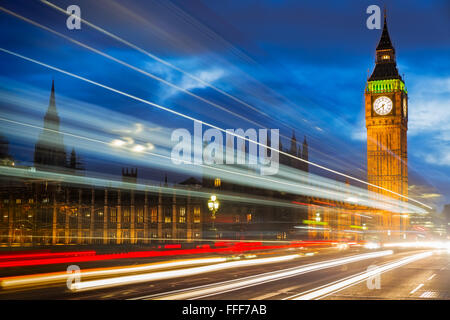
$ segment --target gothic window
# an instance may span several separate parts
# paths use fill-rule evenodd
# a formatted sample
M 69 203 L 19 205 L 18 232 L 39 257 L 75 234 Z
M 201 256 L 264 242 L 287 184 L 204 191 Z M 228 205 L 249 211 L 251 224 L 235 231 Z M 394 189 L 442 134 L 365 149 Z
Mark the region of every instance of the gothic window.
M 123 222 L 125 223 L 129 223 L 130 221 L 130 210 L 128 209 L 124 209 L 123 214 Z
M 167 206 L 165 207 L 164 208 L 164 222 L 166 223 L 170 223 L 172 222 L 171 211 L 171 207 Z
M 194 223 L 200 223 L 200 208 L 199 206 L 195 206 L 194 209 L 194 213 L 193 211 L 194 215 Z
M 136 208 L 137 214 L 137 223 L 143 223 L 144 221 L 144 213 L 143 208 L 138 208 L 137 210 Z
M 183 206 L 179 208 L 179 223 L 186 223 L 186 207 Z
M 110 221 L 113 222 L 117 222 L 117 208 L 110 208 Z
M 157 209 L 158 208 L 154 207 L 152 209 L 151 207 L 151 212 L 150 219 L 151 223 L 156 223 L 157 221 Z

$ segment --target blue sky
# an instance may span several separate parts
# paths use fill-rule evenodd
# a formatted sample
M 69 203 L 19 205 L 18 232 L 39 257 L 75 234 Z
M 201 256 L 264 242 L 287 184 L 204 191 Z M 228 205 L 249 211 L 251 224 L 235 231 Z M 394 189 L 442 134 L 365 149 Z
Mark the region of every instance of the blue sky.
M 310 146 L 310 160 L 364 179 L 366 168 L 363 93 L 368 70 L 374 68 L 374 54 L 381 30 L 366 29 L 366 7 L 372 4 L 385 5 L 379 1 L 130 1 L 49 1 L 63 8 L 75 3 L 80 6 L 82 17 L 238 98 L 248 105 L 243 105 L 128 47 L 84 25 L 81 30 L 67 30 L 66 16 L 38 1 L 6 1 L 0 4 L 6 8 L 84 43 L 227 108 L 230 112 L 219 110 L 195 98 L 7 14 L 0 11 L 0 41 L 1 47 L 41 61 L 223 127 L 255 127 L 255 122 L 271 128 L 279 128 L 282 134 L 290 137 L 294 128 L 298 139 L 306 135 Z M 396 49 L 399 72 L 404 74 L 409 94 L 408 158 L 411 192 L 438 205 L 450 202 L 450 40 L 450 3 L 444 1 L 397 1 L 387 3 L 389 33 Z M 152 110 L 140 103 L 4 53 L 0 53 L 1 89 L 19 95 L 24 93 L 19 88 L 28 87 L 42 102 L 41 117 L 45 111 L 52 77 L 56 83 L 57 97 L 75 100 L 151 122 L 155 126 L 192 128 L 192 124 L 161 111 Z M 31 159 L 26 146 L 20 148 L 11 140 L 11 152 L 25 163 Z M 90 160 L 88 167 L 95 171 L 102 166 L 102 160 L 87 154 L 83 157 Z M 64 116 L 65 105 L 58 104 L 63 127 L 71 121 Z M 5 101 L 0 108 L 6 108 Z

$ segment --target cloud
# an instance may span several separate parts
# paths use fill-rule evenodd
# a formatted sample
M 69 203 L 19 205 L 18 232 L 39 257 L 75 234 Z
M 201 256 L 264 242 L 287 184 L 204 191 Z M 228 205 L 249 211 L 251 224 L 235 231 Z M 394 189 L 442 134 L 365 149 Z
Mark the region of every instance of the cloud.
M 426 133 L 435 133 L 439 138 L 450 142 L 450 77 L 434 77 L 426 76 L 424 77 L 410 77 L 414 80 L 410 86 L 409 105 L 409 121 L 409 135 L 418 135 Z
M 429 153 L 425 155 L 424 159 L 427 163 L 439 165 L 444 166 L 450 166 L 450 146 L 443 146 L 445 147 L 438 148 L 433 152 L 435 153 Z
M 365 125 L 365 120 L 362 116 L 361 119 L 358 120 L 357 124 L 352 127 L 351 134 L 351 139 L 357 141 L 367 141 L 367 131 Z
M 201 80 L 207 83 L 211 84 L 217 80 L 223 77 L 224 73 L 225 72 L 221 69 L 212 69 L 208 70 L 203 70 L 193 75 Z M 183 88 L 183 89 L 190 90 L 207 87 L 207 85 L 195 80 L 188 76 L 184 75 L 183 76 L 179 86 Z
M 191 77 L 162 64 L 158 62 L 146 62 L 144 68 L 146 70 L 171 83 L 182 89 L 192 92 L 197 89 L 204 89 L 208 87 L 205 83 L 212 85 L 220 79 L 222 79 L 226 74 L 223 68 L 213 66 L 206 69 L 199 66 L 199 61 L 196 59 L 182 59 L 181 61 L 169 62 L 176 66 L 183 66 L 184 70 L 193 76 Z M 163 100 L 170 98 L 182 92 L 181 90 L 162 84 L 160 91 L 160 95 Z M 192 77 L 202 80 L 200 82 Z
M 419 197 L 427 199 L 428 198 L 438 198 L 442 196 L 441 194 L 435 193 L 425 193 L 423 194 Z
M 411 149 L 415 151 L 415 155 L 423 158 L 427 163 L 442 166 L 450 166 L 450 77 L 417 76 L 410 76 L 411 84 L 409 88 L 409 133 L 411 141 L 421 141 L 422 148 Z

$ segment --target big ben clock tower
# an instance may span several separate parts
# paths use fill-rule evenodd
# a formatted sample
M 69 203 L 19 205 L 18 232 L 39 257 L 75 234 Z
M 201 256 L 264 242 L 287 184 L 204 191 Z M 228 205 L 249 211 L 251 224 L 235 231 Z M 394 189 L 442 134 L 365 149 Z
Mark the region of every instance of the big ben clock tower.
M 369 186 L 369 190 L 387 196 L 400 200 L 405 201 L 408 194 L 407 144 L 408 103 L 407 92 L 404 82 L 397 69 L 395 51 L 388 32 L 385 12 L 383 30 L 378 44 L 376 48 L 376 56 L 375 67 L 367 83 L 365 91 L 365 113 L 367 133 L 367 150 L 368 182 L 384 189 Z M 404 230 L 408 224 L 407 218 L 399 213 L 385 213 L 380 223 L 386 228 L 395 232 Z

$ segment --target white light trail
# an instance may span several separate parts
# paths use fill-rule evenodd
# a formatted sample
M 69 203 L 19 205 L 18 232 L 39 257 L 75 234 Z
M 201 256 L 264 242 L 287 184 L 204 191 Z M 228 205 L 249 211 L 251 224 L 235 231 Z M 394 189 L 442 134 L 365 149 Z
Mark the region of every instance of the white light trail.
M 194 75 L 151 53 L 149 51 L 142 48 L 97 25 L 85 19 L 80 18 L 81 22 L 95 30 L 139 52 L 156 61 L 200 83 L 205 86 L 210 88 L 244 106 L 272 120 L 273 120 L 269 115 L 246 102 L 209 83 Z M 46 0 L 41 0 L 42 3 L 66 15 L 71 15 L 66 10 Z M 285 122 L 281 122 L 285 127 L 295 131 L 295 128 Z M 332 162 L 342 162 L 344 165 L 348 163 L 340 159 L 332 158 Z M 288 101 L 295 106 L 296 105 L 277 92 L 274 92 L 274 95 L 279 96 Z M 328 153 L 316 149 L 315 152 L 327 157 Z M 315 130 L 322 131 L 324 130 L 316 125 Z M 264 91 L 271 88 L 264 87 Z M 281 137 L 290 138 L 280 134 Z M 305 118 L 303 121 L 308 122 Z M 258 126 L 265 127 L 260 125 Z
M 398 268 L 405 265 L 431 256 L 433 252 L 430 251 L 422 253 L 416 254 L 406 258 L 404 258 L 394 262 L 385 264 L 386 265 L 381 266 L 348 278 L 343 279 L 321 287 L 317 289 L 310 290 L 306 292 L 286 298 L 285 300 L 310 300 L 319 298 L 344 289 L 354 285 L 363 281 L 371 277 L 373 277 L 385 272 Z
M 247 171 L 239 168 L 231 167 L 227 170 L 216 166 L 211 166 L 199 164 L 204 170 L 205 176 L 219 177 L 226 181 L 231 181 L 235 183 L 259 187 L 272 190 L 275 184 L 277 190 L 312 196 L 320 196 L 339 201 L 349 193 L 351 189 L 343 190 L 334 182 L 329 182 L 327 188 L 319 187 L 315 187 L 315 175 L 309 174 L 309 180 L 301 184 L 274 177 L 268 177 L 247 173 Z M 366 193 L 366 198 L 361 204 L 376 208 L 387 210 L 394 212 L 405 210 L 411 210 L 421 213 L 422 209 L 411 205 L 402 201 L 398 201 L 387 197 L 383 202 L 381 198 L 379 201 L 370 200 L 370 193 Z M 90 138 L 61 131 L 58 131 L 62 134 L 81 139 L 106 145 L 110 145 L 110 143 L 98 139 Z M 54 130 L 7 119 L 0 117 L 0 121 L 12 123 L 34 128 L 38 128 L 43 130 L 54 131 Z M 141 153 L 153 156 L 170 161 L 170 157 L 156 153 L 142 150 Z M 0 168 L 2 172 L 17 175 L 20 169 L 13 171 L 9 167 Z M 74 177 L 67 175 L 63 175 L 66 181 L 73 181 Z M 32 173 L 37 176 L 42 175 L 42 172 Z M 189 172 L 187 168 L 181 167 L 178 169 L 184 169 L 184 171 Z M 26 176 L 30 176 L 30 172 L 25 170 Z M 98 146 L 94 150 L 98 152 Z M 322 177 L 319 181 L 325 181 Z M 358 191 L 359 196 L 363 195 Z
M 384 242 L 383 247 L 390 248 L 394 247 L 405 248 L 424 248 L 445 249 L 450 249 L 450 242 L 438 241 L 416 241 L 414 242 L 391 242 L 385 243 Z
M 233 115 L 234 116 L 253 124 L 265 128 L 262 125 L 250 119 L 232 111 L 231 111 L 225 107 L 211 101 L 195 94 L 188 90 L 178 86 L 155 75 L 132 65 L 114 57 L 101 51 L 65 35 L 32 20 L 22 16 L 3 7 L 0 7 L 0 11 L 1 10 L 24 21 L 47 31 L 65 39 L 77 45 L 117 63 L 135 71 L 153 79 L 162 83 L 172 88 L 180 91 L 195 98 L 216 108 Z
M 363 254 L 321 262 L 310 264 L 303 266 L 286 269 L 279 271 L 270 272 L 258 275 L 202 286 L 155 295 L 144 296 L 135 299 L 157 299 L 161 300 L 190 299 L 198 299 L 241 289 L 287 278 L 292 277 L 311 272 L 334 267 L 363 260 L 376 258 L 393 254 L 393 251 L 389 250 Z
M 413 294 L 417 291 L 422 287 L 424 286 L 423 282 L 422 284 L 420 284 L 414 289 L 409 293 L 412 294 Z
M 149 101 L 110 87 L 89 79 L 50 65 L 3 48 L 0 48 L 1 51 L 25 60 L 59 72 L 75 78 L 100 87 L 143 103 L 160 109 L 171 113 L 192 121 L 196 121 L 197 122 L 218 130 L 224 133 L 228 132 L 224 129 L 184 114 L 171 109 Z M 391 193 L 401 197 L 420 204 L 430 209 L 433 209 L 431 207 L 419 201 L 397 193 L 382 187 L 369 183 L 365 181 L 345 174 L 337 171 L 297 157 L 283 151 L 278 150 L 250 139 L 244 136 L 239 135 L 235 133 L 229 133 L 229 134 L 261 146 L 284 155 L 310 164 L 321 169 L 359 182 Z
M 72 284 L 70 289 L 74 291 L 81 291 L 104 288 L 131 284 L 152 281 L 168 279 L 182 277 L 191 276 L 199 274 L 233 268 L 272 263 L 287 261 L 299 258 L 301 255 L 296 254 L 277 257 L 263 258 L 251 260 L 244 260 L 221 263 L 211 265 L 177 270 L 165 271 L 144 274 L 129 276 L 118 277 L 106 279 L 87 281 Z
M 213 264 L 227 261 L 227 257 L 219 257 L 215 258 L 203 258 L 156 263 L 141 265 L 137 265 L 121 267 L 105 268 L 81 270 L 80 275 L 82 279 L 93 277 L 114 275 L 148 271 L 152 271 L 169 268 L 189 266 L 203 264 Z M 7 289 L 20 288 L 53 283 L 58 283 L 62 281 L 66 281 L 70 275 L 65 272 L 57 272 L 59 273 L 39 274 L 29 275 L 0 278 L 0 286 L 3 290 Z

